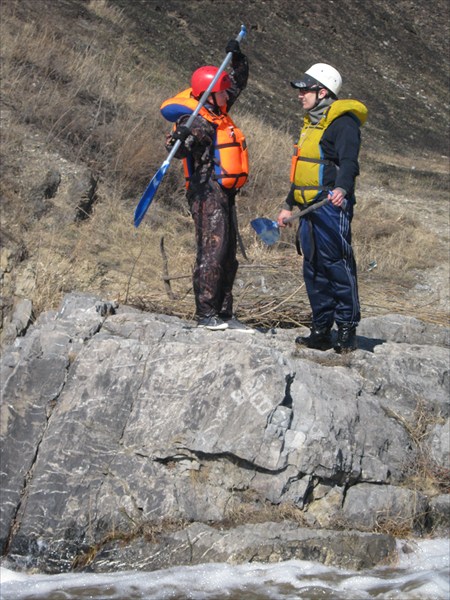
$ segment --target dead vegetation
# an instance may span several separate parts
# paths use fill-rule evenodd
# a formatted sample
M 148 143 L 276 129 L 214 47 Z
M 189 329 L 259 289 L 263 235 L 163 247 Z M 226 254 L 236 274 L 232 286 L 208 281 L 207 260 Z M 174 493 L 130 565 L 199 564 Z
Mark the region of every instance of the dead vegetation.
M 440 425 L 445 425 L 446 421 L 444 415 L 431 413 L 424 401 L 419 399 L 411 415 L 406 417 L 397 413 L 391 409 L 386 409 L 389 415 L 402 425 L 408 434 L 414 449 L 413 457 L 406 466 L 407 479 L 405 483 L 408 488 L 420 491 L 430 496 L 438 494 L 448 494 L 450 490 L 450 469 L 436 463 L 430 451 L 429 433 L 433 426 Z
M 225 529 L 234 528 L 242 525 L 249 524 L 273 522 L 284 522 L 288 521 L 294 523 L 300 527 L 306 527 L 307 523 L 303 511 L 293 504 L 288 502 L 277 505 L 272 504 L 268 501 L 262 502 L 259 505 L 253 501 L 246 502 L 241 500 L 228 507 L 225 519 L 213 525 L 219 529 Z

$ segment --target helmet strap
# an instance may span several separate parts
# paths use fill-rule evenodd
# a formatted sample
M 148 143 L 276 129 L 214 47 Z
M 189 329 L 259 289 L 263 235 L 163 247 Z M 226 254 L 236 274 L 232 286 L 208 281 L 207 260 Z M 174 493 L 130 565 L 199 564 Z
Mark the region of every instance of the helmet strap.
M 216 97 L 216 93 L 212 91 L 211 95 L 213 99 L 213 112 L 218 115 L 222 114 L 222 111 L 220 107 L 217 102 Z
M 312 90 L 315 91 L 315 103 L 312 109 L 313 110 L 316 108 L 321 101 L 323 99 L 319 98 L 319 93 L 321 88 L 316 89 L 318 90 Z

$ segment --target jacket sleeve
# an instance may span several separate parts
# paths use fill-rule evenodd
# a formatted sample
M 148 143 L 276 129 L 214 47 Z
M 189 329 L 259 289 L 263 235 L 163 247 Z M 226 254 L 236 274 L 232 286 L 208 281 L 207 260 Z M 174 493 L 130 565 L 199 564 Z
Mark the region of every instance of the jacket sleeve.
M 200 116 L 198 115 L 194 120 L 190 128 L 191 134 L 186 138 L 185 142 L 180 145 L 174 157 L 181 159 L 186 158 L 191 152 L 199 159 L 211 145 L 213 141 L 213 137 L 214 133 L 213 126 Z M 176 126 L 185 125 L 190 115 L 183 115 L 177 122 Z M 169 152 L 173 144 L 174 143 L 166 144 L 166 148 Z
M 358 159 L 361 141 L 359 123 L 351 116 L 347 114 L 335 120 L 329 128 L 330 137 L 326 136 L 330 141 L 333 147 L 332 151 L 333 157 L 332 159 L 338 167 L 334 187 L 342 188 L 349 195 L 354 194 L 355 180 L 359 173 L 359 164 Z
M 227 112 L 230 109 L 240 94 L 245 88 L 247 84 L 249 72 L 249 67 L 247 57 L 242 53 L 235 53 L 232 57 L 232 69 L 230 76 L 232 83 L 231 87 L 228 90 Z
M 283 203 L 280 208 L 281 209 L 292 211 L 295 200 L 294 199 L 294 184 L 292 184 L 290 189 Z

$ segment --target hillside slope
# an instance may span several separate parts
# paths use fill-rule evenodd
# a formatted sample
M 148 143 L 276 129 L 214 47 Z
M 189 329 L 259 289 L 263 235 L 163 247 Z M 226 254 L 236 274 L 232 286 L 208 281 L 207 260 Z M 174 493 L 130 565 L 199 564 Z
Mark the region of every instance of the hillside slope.
M 252 173 L 238 204 L 240 227 L 250 261 L 242 260 L 235 293 L 241 317 L 266 326 L 308 323 L 309 308 L 290 234 L 275 248 L 263 248 L 248 223 L 254 216 L 273 215 L 286 193 L 292 143 L 298 133 L 301 116 L 296 95 L 288 83 L 316 61 L 328 61 L 343 71 L 344 94 L 362 99 L 369 107 L 369 120 L 363 131 L 358 202 L 354 230 L 364 316 L 397 311 L 441 322 L 448 313 L 448 5 L 442 0 L 429 4 L 402 0 L 393 6 L 388 1 L 292 2 L 285 0 L 191 0 L 9 0 L 1 3 L 1 224 L 1 324 L 9 326 L 13 310 L 23 299 L 32 300 L 33 316 L 58 304 L 64 292 L 87 291 L 152 310 L 188 317 L 194 313 L 190 281 L 194 250 L 191 218 L 187 211 L 180 164 L 172 166 L 146 219 L 137 232 L 132 225 L 132 212 L 148 182 L 165 157 L 164 135 L 168 128 L 158 111 L 161 100 L 187 86 L 191 72 L 202 63 L 220 64 L 226 43 L 245 24 L 249 33 L 243 45 L 252 66 L 249 84 L 234 112 L 249 141 Z M 161 254 L 165 238 L 166 255 Z
M 394 3 L 384 0 L 351 0 L 344 2 L 304 0 L 297 2 L 286 0 L 228 0 L 224 2 L 169 0 L 163 2 L 143 0 L 112 0 L 112 4 L 122 8 L 126 16 L 134 21 L 133 33 L 152 56 L 159 56 L 168 61 L 180 78 L 180 86 L 186 81 L 193 69 L 208 61 L 218 64 L 219 51 L 229 38 L 238 33 L 241 23 L 246 25 L 249 34 L 244 46 L 252 66 L 249 87 L 241 104 L 278 126 L 286 124 L 296 132 L 299 113 L 297 100 L 288 83 L 315 62 L 329 62 L 342 72 L 344 81 L 343 94 L 359 98 L 368 104 L 370 115 L 366 135 L 371 151 L 389 154 L 393 151 L 412 156 L 427 153 L 445 154 L 448 150 L 449 4 L 444 0 L 435 0 L 431 11 L 429 3 L 418 0 L 404 0 Z

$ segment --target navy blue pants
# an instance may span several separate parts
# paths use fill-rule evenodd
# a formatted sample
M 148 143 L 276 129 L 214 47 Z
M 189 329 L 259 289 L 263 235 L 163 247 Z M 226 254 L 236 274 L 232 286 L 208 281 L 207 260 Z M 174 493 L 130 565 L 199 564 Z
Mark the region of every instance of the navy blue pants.
M 351 222 L 353 214 L 353 207 L 350 203 L 345 210 L 328 203 L 301 219 L 298 233 L 303 256 L 303 275 L 313 315 L 313 325 L 317 327 L 331 327 L 335 321 L 337 325 L 345 323 L 356 327 L 360 320 L 360 307 L 358 293 L 356 265 L 351 244 Z

